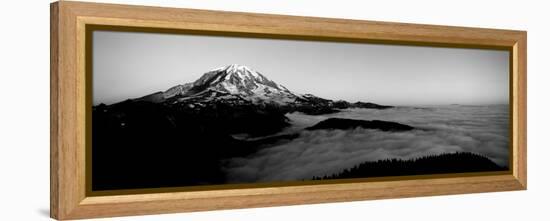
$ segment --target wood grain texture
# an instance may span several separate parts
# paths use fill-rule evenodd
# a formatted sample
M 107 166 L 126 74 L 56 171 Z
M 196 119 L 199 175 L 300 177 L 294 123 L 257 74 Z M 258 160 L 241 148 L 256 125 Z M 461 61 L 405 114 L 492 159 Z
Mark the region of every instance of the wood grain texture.
M 114 25 L 123 25 L 143 27 L 152 27 L 195 30 L 206 30 L 224 32 L 234 32 L 297 36 L 318 38 L 323 37 L 349 39 L 364 39 L 387 42 L 396 41 L 400 43 L 419 43 L 455 45 L 469 45 L 477 47 L 488 46 L 495 46 L 508 47 L 514 44 L 521 35 L 521 31 L 457 27 L 368 21 L 291 16 L 200 10 L 117 5 L 68 2 L 63 2 L 81 17 L 88 17 L 91 23 Z
M 362 200 L 515 190 L 522 190 L 527 188 L 526 137 L 526 66 L 527 34 L 523 31 L 455 27 L 307 17 L 225 12 L 199 10 L 71 2 L 63 1 L 51 4 L 51 129 L 50 157 L 51 183 L 51 217 L 58 219 L 68 219 L 208 210 Z M 132 27 L 172 32 L 185 31 L 195 31 L 221 35 L 236 34 L 244 36 L 274 37 L 279 38 L 336 41 L 345 41 L 454 47 L 510 49 L 511 55 L 511 133 L 512 170 L 510 174 L 477 176 L 418 179 L 395 181 L 382 180 L 365 182 L 313 185 L 270 187 L 164 193 L 136 194 L 109 196 L 86 196 L 86 150 L 86 123 L 87 115 L 86 90 L 86 25 L 103 25 Z
M 82 74 L 77 73 L 78 58 L 76 48 L 76 27 L 75 16 L 69 7 L 65 7 L 63 1 L 51 4 L 52 18 L 52 28 L 51 37 L 52 41 L 51 82 L 51 132 L 50 136 L 51 142 L 51 186 L 52 200 L 50 212 L 52 217 L 59 219 L 65 219 L 79 204 L 85 197 L 85 193 L 82 187 L 84 176 L 83 170 L 84 166 L 84 146 L 82 140 L 83 135 L 82 130 L 85 122 L 82 116 L 83 104 L 81 93 L 76 90 L 84 84 L 81 78 Z
M 527 188 L 527 33 L 523 31 L 521 36 L 518 40 L 517 55 L 513 58 L 518 61 L 514 63 L 517 64 L 518 85 L 512 90 L 517 90 L 517 99 L 512 103 L 518 106 L 517 112 L 513 113 L 517 119 L 518 124 L 517 126 L 517 143 L 512 147 L 518 149 L 517 154 L 513 158 L 518 160 L 518 164 L 515 168 L 517 169 L 517 178 L 524 188 Z
M 58 178 L 59 174 L 58 142 L 60 134 L 58 130 L 59 111 L 58 100 L 59 95 L 58 90 L 58 63 L 59 50 L 58 30 L 59 24 L 58 3 L 53 3 L 50 7 L 50 26 L 51 30 L 50 35 L 50 105 L 50 171 L 50 212 L 53 218 L 57 218 L 59 203 L 59 191 L 60 191 Z

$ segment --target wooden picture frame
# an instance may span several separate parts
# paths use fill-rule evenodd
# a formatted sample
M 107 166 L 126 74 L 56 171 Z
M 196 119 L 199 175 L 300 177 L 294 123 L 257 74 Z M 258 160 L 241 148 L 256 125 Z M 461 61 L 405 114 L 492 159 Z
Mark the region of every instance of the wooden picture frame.
M 305 17 L 153 7 L 71 2 L 62 1 L 51 4 L 51 83 L 51 118 L 50 169 L 51 173 L 50 212 L 53 219 L 71 219 L 151 214 L 256 207 L 379 199 L 500 191 L 523 190 L 527 189 L 526 112 L 526 59 L 527 35 L 525 31 L 505 30 L 427 25 Z M 502 49 L 510 51 L 510 143 L 511 147 L 510 170 L 503 173 L 490 173 L 459 176 L 416 176 L 397 179 L 390 178 L 366 179 L 342 182 L 328 182 L 320 184 L 307 183 L 295 185 L 247 186 L 236 188 L 214 189 L 195 189 L 190 191 L 128 192 L 118 195 L 90 195 L 87 189 L 87 143 L 91 132 L 86 125 L 90 117 L 89 84 L 91 80 L 86 73 L 90 67 L 86 67 L 87 28 L 97 25 L 174 32 L 216 33 L 225 35 L 317 40 L 445 47 Z

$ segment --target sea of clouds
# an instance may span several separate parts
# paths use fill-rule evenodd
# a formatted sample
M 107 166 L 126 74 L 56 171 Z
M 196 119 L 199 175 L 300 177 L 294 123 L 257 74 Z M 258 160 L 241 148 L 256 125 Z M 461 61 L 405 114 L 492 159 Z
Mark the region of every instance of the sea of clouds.
M 385 110 L 367 109 L 348 109 L 342 112 L 333 114 L 314 116 L 298 113 L 286 114 L 291 121 L 292 125 L 281 133 L 300 133 L 300 137 L 289 142 L 264 149 L 246 158 L 234 158 L 224 162 L 224 169 L 231 183 L 307 180 L 315 176 L 329 175 L 351 167 L 365 161 L 372 161 L 391 158 L 410 159 L 427 155 L 467 151 L 484 155 L 501 166 L 508 166 L 509 148 L 509 105 L 473 106 L 449 105 L 417 108 L 413 107 L 399 107 Z M 400 132 L 386 132 L 359 128 L 351 130 L 327 130 L 305 131 L 301 129 L 332 117 L 368 120 L 380 120 L 391 121 L 405 124 L 418 128 L 412 131 Z

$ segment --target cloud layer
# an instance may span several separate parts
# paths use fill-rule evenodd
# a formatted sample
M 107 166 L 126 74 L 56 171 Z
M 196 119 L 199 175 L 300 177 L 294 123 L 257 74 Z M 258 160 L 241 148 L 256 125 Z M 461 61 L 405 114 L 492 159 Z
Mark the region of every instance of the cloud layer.
M 228 175 L 229 182 L 237 183 L 248 182 L 287 181 L 310 179 L 314 176 L 328 175 L 353 166 L 365 161 L 393 158 L 409 159 L 426 155 L 462 151 L 478 153 L 486 156 L 501 166 L 508 166 L 509 149 L 508 134 L 508 105 L 490 106 L 454 106 L 420 108 L 404 107 L 384 110 L 362 109 L 352 109 L 339 113 L 320 116 L 313 116 L 296 113 L 286 115 L 292 120 L 293 125 L 287 129 L 285 133 L 300 131 L 300 137 L 288 143 L 264 149 L 246 158 L 236 158 L 228 160 L 225 164 L 224 168 Z M 335 117 L 368 120 L 387 120 L 411 125 L 419 129 L 405 132 L 386 132 L 359 128 L 352 130 L 331 130 L 301 131 L 301 129 L 315 124 L 330 117 Z

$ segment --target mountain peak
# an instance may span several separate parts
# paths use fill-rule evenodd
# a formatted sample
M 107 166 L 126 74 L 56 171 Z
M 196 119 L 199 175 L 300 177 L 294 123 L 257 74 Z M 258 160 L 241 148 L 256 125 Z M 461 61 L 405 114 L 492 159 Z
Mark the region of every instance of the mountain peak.
M 252 95 L 260 93 L 290 93 L 290 91 L 283 86 L 272 81 L 258 72 L 246 66 L 237 64 L 230 65 L 215 69 L 203 75 L 203 76 L 193 83 L 195 87 L 198 87 L 202 89 L 208 88 L 212 88 L 232 94 L 248 95 Z
M 241 78 L 249 78 L 261 80 L 267 79 L 266 77 L 262 75 L 258 72 L 244 65 L 236 64 L 232 64 L 216 69 L 210 72 L 219 72 L 224 73 L 226 74 L 226 78 L 229 80 L 230 76 L 235 76 Z
M 234 64 L 230 64 L 207 72 L 198 79 L 192 83 L 176 86 L 165 92 L 165 98 L 173 97 L 177 95 L 186 96 L 195 96 L 207 94 L 208 91 L 217 92 L 234 95 L 253 102 L 265 102 L 286 103 L 294 101 L 298 96 L 290 91 L 282 85 L 272 81 L 258 72 L 244 65 Z
M 238 64 L 232 64 L 219 68 L 220 70 L 224 70 L 230 73 L 244 72 L 257 73 L 257 72 L 251 69 L 247 66 Z

